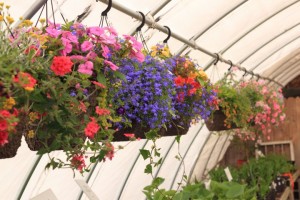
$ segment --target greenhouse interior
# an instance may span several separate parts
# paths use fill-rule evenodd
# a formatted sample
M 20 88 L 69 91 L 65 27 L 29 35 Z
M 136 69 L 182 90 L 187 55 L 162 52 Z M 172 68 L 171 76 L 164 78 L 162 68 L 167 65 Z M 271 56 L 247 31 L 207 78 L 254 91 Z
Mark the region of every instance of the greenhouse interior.
M 0 177 L 0 200 L 7 200 L 156 200 L 271 200 L 300 199 L 300 0 L 83 0 L 0 0 Z

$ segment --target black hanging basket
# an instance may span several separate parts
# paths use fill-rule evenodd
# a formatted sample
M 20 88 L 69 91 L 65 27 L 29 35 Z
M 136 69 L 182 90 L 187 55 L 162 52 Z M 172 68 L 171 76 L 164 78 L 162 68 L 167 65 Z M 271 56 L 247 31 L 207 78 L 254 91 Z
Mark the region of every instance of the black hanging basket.
M 12 133 L 8 140 L 8 143 L 1 147 L 0 148 L 0 159 L 11 158 L 17 155 L 17 151 L 21 145 L 22 133 L 22 132 L 17 131 L 16 133 Z
M 212 118 L 209 119 L 205 122 L 207 127 L 209 131 L 220 131 L 229 130 L 233 129 L 238 128 L 235 124 L 232 124 L 230 128 L 224 125 L 224 121 L 226 120 L 226 116 L 225 115 L 222 111 L 221 109 L 219 110 L 217 110 L 213 113 Z
M 141 126 L 141 124 L 134 121 L 133 123 L 132 121 L 132 127 L 127 127 L 115 132 L 113 141 L 127 141 L 131 139 L 123 135 L 126 133 L 133 133 L 137 139 L 138 138 L 144 139 L 146 138 L 145 133 L 148 133 L 146 132 L 150 131 L 150 127 L 145 127 Z M 172 120 L 172 125 L 170 128 L 164 129 L 166 128 L 161 128 L 158 133 L 161 137 L 171 136 L 180 135 L 184 135 L 188 132 L 189 128 L 189 124 L 185 123 L 181 126 L 182 125 L 178 126 L 180 120 Z

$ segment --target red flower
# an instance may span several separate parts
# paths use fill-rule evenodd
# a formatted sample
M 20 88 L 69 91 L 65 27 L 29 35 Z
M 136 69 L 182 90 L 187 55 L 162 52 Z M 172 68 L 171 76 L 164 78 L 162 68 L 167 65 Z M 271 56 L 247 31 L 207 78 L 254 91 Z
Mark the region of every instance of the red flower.
M 104 89 L 105 88 L 106 88 L 104 85 L 96 81 L 91 81 L 93 84 L 99 86 L 99 87 Z
M 106 143 L 107 150 L 106 157 L 110 159 L 111 161 L 114 156 L 114 146 L 110 143 Z
M 97 133 L 100 128 L 98 124 L 96 123 L 95 118 L 91 117 L 90 120 L 91 118 L 91 122 L 88 123 L 84 131 L 85 131 L 85 135 L 88 137 L 93 139 L 95 134 Z
M 191 88 L 193 89 L 188 90 L 188 94 L 189 96 L 193 95 L 196 91 L 196 88 Z
M 26 90 L 31 91 L 34 89 L 34 85 L 35 86 L 37 81 L 28 73 L 24 72 L 20 72 L 13 78 L 13 82 L 17 83 Z
M 96 109 L 96 113 L 101 116 L 102 115 L 110 115 L 110 111 L 107 109 L 103 108 L 99 108 L 99 106 L 97 106 Z
M 71 57 L 63 56 L 55 56 L 52 63 L 51 68 L 50 66 L 51 70 L 56 74 L 54 75 L 63 76 L 66 74 L 71 72 L 72 71 L 71 69 L 73 65 L 73 63 L 70 58 Z
M 9 111 L 5 110 L 0 110 L 0 117 L 7 118 L 9 118 L 11 115 Z
M 174 80 L 174 81 L 177 87 L 178 86 L 183 86 L 185 82 L 185 79 L 180 76 L 177 76 Z
M 8 132 L 4 131 L 0 131 L 0 146 L 2 146 L 7 143 L 8 143 Z
M 2 131 L 6 131 L 8 127 L 7 121 L 3 119 L 1 120 L 0 121 L 0 129 L 1 133 Z
M 131 133 L 124 133 L 124 136 L 128 138 L 134 138 L 135 136 L 135 134 Z
M 195 82 L 193 78 L 188 77 L 188 78 L 185 79 L 186 84 L 188 84 L 193 85 Z
M 71 165 L 81 172 L 83 171 L 83 169 L 86 165 L 85 166 L 85 161 L 83 155 L 75 155 L 72 157 L 71 164 Z

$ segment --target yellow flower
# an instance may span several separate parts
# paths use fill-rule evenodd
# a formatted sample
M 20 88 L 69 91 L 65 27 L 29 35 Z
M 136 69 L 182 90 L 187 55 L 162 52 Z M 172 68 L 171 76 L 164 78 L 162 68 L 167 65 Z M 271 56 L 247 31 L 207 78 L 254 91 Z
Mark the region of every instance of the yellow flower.
M 200 77 L 205 81 L 208 79 L 207 75 L 203 70 L 199 70 L 199 72 L 198 72 Z
M 9 9 L 10 7 L 10 5 L 6 5 L 6 9 Z
M 24 88 L 25 90 L 30 92 L 34 90 L 34 88 L 32 87 L 26 87 Z
M 5 109 L 9 109 L 7 110 L 11 109 L 12 109 L 12 108 L 16 103 L 14 99 L 14 98 L 11 97 L 9 98 L 4 102 L 3 107 Z
M 38 119 L 38 117 L 37 113 L 33 112 L 30 112 L 29 114 L 29 118 L 31 122 L 36 121 L 34 120 Z
M 0 17 L 0 21 L 3 21 L 4 18 L 1 14 Z
M 22 23 L 23 26 L 28 27 L 32 25 L 34 23 L 29 20 L 24 20 Z
M 23 17 L 19 17 L 19 20 L 23 20 Z
M 0 2 L 0 6 L 3 6 L 5 4 L 2 2 Z
M 162 51 L 162 55 L 164 55 L 166 57 L 170 57 L 171 56 L 170 51 L 168 47 L 164 47 L 164 49 Z
M 10 25 L 11 24 L 15 21 L 14 20 L 12 17 L 8 16 L 6 16 L 6 19 Z
M 42 24 L 43 24 L 47 21 L 43 18 L 42 18 L 38 21 Z
M 34 138 L 35 134 L 33 130 L 29 130 L 31 131 L 28 131 L 27 136 L 30 138 Z

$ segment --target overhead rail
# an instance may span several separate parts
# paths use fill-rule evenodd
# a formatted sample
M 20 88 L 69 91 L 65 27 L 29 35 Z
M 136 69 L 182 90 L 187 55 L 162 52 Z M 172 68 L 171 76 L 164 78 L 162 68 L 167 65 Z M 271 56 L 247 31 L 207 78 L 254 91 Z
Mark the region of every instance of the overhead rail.
M 189 40 L 176 33 L 172 32 L 170 36 L 174 38 L 197 50 L 198 50 L 212 57 L 218 61 L 220 61 L 232 66 L 233 65 L 240 70 L 245 72 L 245 74 L 250 74 L 255 76 L 261 79 L 267 80 L 271 82 L 273 82 L 282 87 L 283 87 L 283 85 L 276 81 L 270 78 L 258 75 L 237 64 L 232 63 L 230 60 L 227 60 L 220 55 L 216 53 L 211 52 L 206 49 L 203 48 L 198 45 L 197 44 L 195 40 Z M 142 21 L 143 19 L 142 15 L 141 14 L 126 7 L 121 4 L 116 2 L 112 2 L 112 7 L 138 20 Z M 169 32 L 168 29 L 152 20 L 147 15 L 145 18 L 145 24 L 146 24 L 152 28 L 156 29 L 166 34 L 170 33 Z M 103 3 L 108 4 L 108 0 L 97 0 Z

